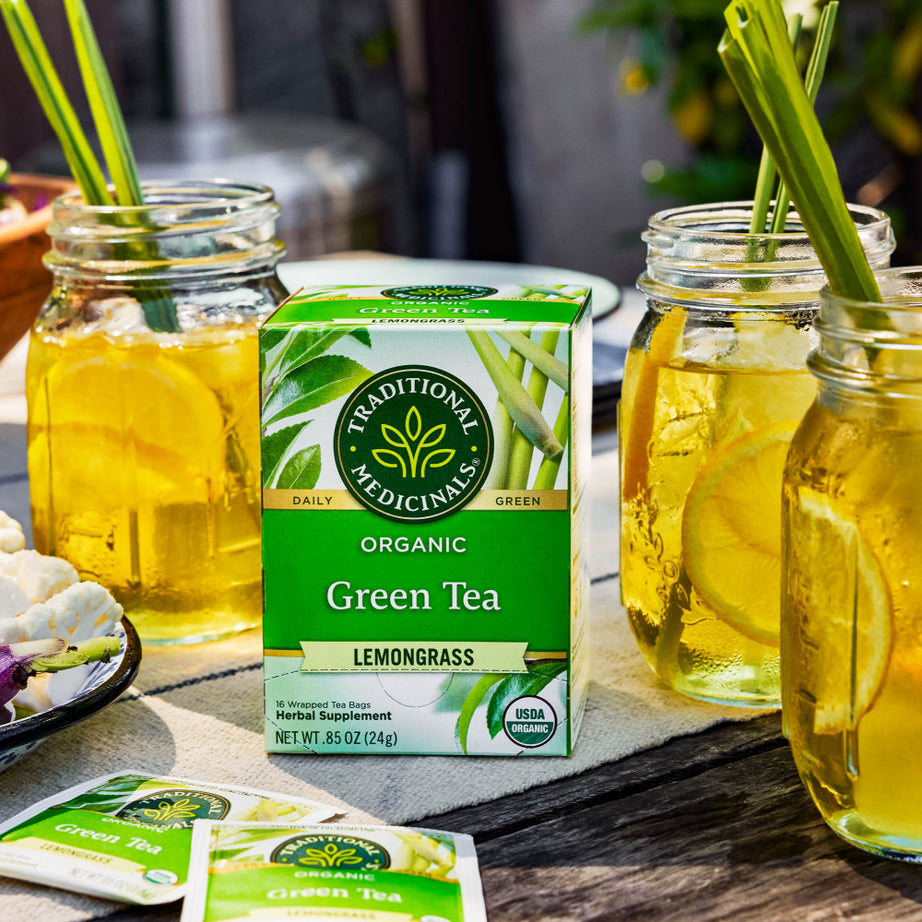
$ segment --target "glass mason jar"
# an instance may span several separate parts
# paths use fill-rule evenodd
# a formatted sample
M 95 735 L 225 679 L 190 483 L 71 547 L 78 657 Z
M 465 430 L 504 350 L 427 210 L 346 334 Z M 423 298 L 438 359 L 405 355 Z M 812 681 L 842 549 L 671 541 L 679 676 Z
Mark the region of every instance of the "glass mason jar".
M 54 287 L 32 330 L 27 368 L 28 458 L 34 541 L 38 551 L 70 560 L 83 577 L 100 582 L 117 597 L 147 644 L 191 643 L 225 636 L 259 624 L 261 605 L 259 437 L 257 324 L 287 296 L 275 268 L 285 249 L 275 236 L 276 205 L 270 188 L 222 181 L 145 184 L 145 207 L 88 207 L 77 193 L 55 200 L 49 234 L 53 245 L 45 260 L 54 277 Z
M 622 600 L 640 650 L 663 681 L 688 696 L 713 702 L 756 707 L 777 707 L 780 702 L 779 643 L 780 597 L 780 494 L 783 463 L 794 429 L 815 396 L 815 381 L 806 368 L 806 357 L 817 340 L 811 326 L 825 276 L 812 248 L 793 214 L 786 234 L 749 236 L 751 203 L 722 203 L 674 209 L 654 215 L 643 237 L 648 246 L 647 270 L 637 283 L 647 297 L 647 308 L 627 356 L 620 408 L 621 564 Z M 886 267 L 894 245 L 888 218 L 876 210 L 852 206 L 851 211 L 872 266 Z
M 821 342 L 808 363 L 818 382 L 817 396 L 793 439 L 783 484 L 782 684 L 784 725 L 800 775 L 827 823 L 843 838 L 876 854 L 922 860 L 922 491 L 918 482 L 922 468 L 922 267 L 877 273 L 883 304 L 850 301 L 824 290 L 817 324 Z

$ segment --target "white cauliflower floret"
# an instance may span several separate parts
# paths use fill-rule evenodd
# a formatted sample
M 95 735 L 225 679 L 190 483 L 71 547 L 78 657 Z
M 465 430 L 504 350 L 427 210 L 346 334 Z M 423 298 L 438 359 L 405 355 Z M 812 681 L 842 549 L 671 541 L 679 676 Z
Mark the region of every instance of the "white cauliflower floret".
M 25 540 L 21 524 L 0 509 L 0 552 L 7 553 L 11 553 L 22 550 L 25 546 Z
M 34 550 L 21 550 L 11 554 L 0 555 L 0 575 L 9 577 L 16 581 L 29 600 L 30 604 L 46 601 L 69 586 L 78 582 L 79 578 L 77 571 L 71 564 L 60 558 L 40 554 Z
M 11 620 L 18 623 L 25 633 L 23 639 L 36 640 L 60 637 L 72 643 L 111 633 L 123 614 L 123 609 L 105 588 L 96 583 L 87 581 L 73 584 L 43 603 L 36 603 L 21 615 Z M 0 638 L 3 634 L 6 622 L 0 621 Z
M 24 632 L 24 627 L 20 622 L 20 617 L 32 604 L 17 582 L 11 577 L 0 575 L 0 644 L 16 643 L 26 639 Z

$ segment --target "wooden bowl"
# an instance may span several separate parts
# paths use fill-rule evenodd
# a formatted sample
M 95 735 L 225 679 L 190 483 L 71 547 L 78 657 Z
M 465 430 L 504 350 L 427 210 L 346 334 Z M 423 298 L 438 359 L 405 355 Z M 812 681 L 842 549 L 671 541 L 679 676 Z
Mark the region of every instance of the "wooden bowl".
M 8 182 L 15 188 L 15 197 L 24 204 L 29 213 L 23 221 L 0 225 L 0 360 L 12 348 L 30 327 L 51 289 L 52 278 L 41 259 L 51 246 L 46 230 L 51 218 L 51 203 L 54 198 L 74 188 L 74 182 L 70 178 L 13 173 Z

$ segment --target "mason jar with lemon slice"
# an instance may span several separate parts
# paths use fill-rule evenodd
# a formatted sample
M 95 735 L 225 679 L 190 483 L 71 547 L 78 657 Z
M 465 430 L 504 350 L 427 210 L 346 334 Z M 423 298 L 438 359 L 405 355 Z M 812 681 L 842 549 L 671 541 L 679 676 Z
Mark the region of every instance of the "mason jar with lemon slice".
M 145 206 L 87 206 L 77 192 L 55 201 L 46 263 L 54 275 L 54 288 L 32 331 L 27 372 L 29 471 L 35 548 L 68 559 L 85 576 L 106 585 L 122 604 L 147 643 L 185 643 L 222 637 L 259 624 L 261 604 L 259 434 L 257 323 L 287 295 L 274 270 L 284 251 L 274 232 L 278 208 L 268 188 L 247 184 L 186 182 L 145 186 Z
M 784 724 L 801 777 L 828 824 L 841 836 L 862 848 L 891 857 L 922 859 L 922 562 L 922 493 L 918 484 L 922 463 L 922 267 L 877 272 L 881 304 L 838 297 L 824 289 L 817 324 L 821 343 L 808 362 L 818 384 L 817 396 L 794 437 L 784 474 L 782 667 Z
M 688 696 L 720 703 L 756 707 L 778 707 L 780 696 L 781 475 L 791 438 L 817 389 L 805 361 L 816 340 L 812 325 L 825 276 L 814 251 L 792 212 L 784 234 L 749 235 L 751 203 L 727 203 L 674 209 L 653 215 L 643 238 L 648 246 L 647 270 L 637 283 L 647 297 L 647 311 L 633 339 L 626 363 L 620 410 L 621 566 L 622 599 L 640 649 L 662 680 Z M 877 210 L 855 206 L 850 209 L 871 266 L 885 268 L 894 245 L 888 218 Z

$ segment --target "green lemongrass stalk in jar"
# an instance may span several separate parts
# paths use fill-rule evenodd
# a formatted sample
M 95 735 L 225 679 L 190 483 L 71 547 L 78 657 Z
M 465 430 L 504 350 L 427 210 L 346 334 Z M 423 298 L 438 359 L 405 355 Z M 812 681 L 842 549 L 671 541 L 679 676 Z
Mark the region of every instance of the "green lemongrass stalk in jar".
M 843 195 L 835 163 L 802 80 L 790 43 L 783 12 L 777 0 L 736 0 L 724 10 L 728 28 L 717 50 L 789 192 L 825 272 L 830 289 L 839 295 L 861 300 L 880 301 L 880 294 Z
M 812 105 L 815 103 L 824 74 L 839 5 L 838 0 L 830 0 L 822 11 L 817 29 L 816 38 L 804 79 L 806 91 Z M 775 204 L 771 226 L 771 234 L 780 234 L 785 232 L 790 200 L 790 194 L 783 180 L 779 184 L 775 199 Z
M 70 170 L 86 203 L 98 207 L 128 208 L 145 205 L 135 160 L 117 99 L 83 0 L 63 0 L 82 77 L 106 162 L 113 180 L 117 202 L 110 192 L 102 170 L 66 92 L 26 0 L 0 0 L 0 10 L 21 63 L 42 108 L 61 144 Z M 180 328 L 173 299 L 168 291 L 139 279 L 136 294 L 150 330 L 177 333 Z M 125 260 L 158 258 L 160 252 L 150 253 L 151 244 L 127 242 L 125 246 Z M 131 219 L 142 225 L 147 219 L 139 216 Z
M 777 181 L 777 170 L 767 147 L 763 147 L 757 179 L 749 231 L 752 235 L 764 232 Z M 795 14 L 788 21 L 788 29 L 791 46 L 796 49 L 802 29 L 803 15 Z

